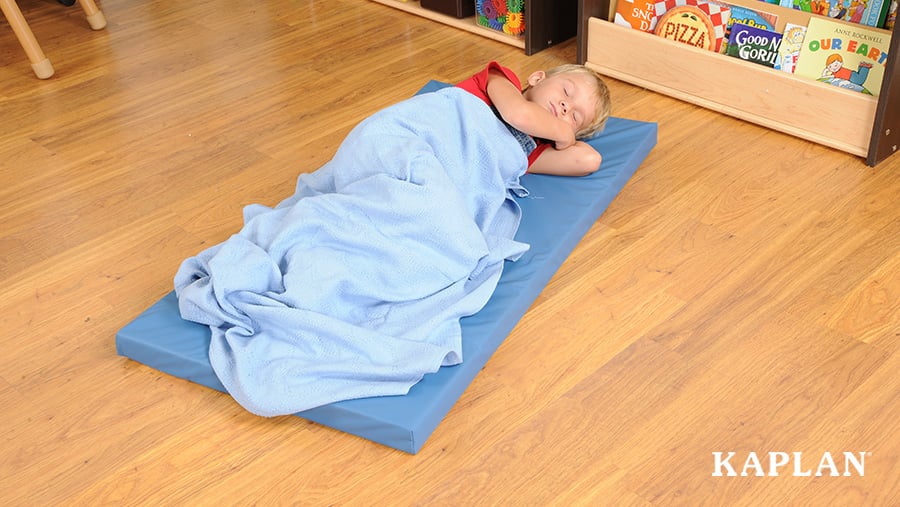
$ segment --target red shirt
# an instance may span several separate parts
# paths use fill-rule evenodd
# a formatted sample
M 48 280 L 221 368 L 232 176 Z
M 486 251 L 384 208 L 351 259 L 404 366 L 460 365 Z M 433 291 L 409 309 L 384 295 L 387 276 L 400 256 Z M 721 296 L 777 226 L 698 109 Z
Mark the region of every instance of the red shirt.
M 489 71 L 495 70 L 501 73 L 521 91 L 521 82 L 514 72 L 509 69 L 502 66 L 495 61 L 491 61 L 483 70 L 467 79 L 455 85 L 471 93 L 482 100 L 489 106 L 494 106 L 487 93 L 487 86 Z M 534 138 L 537 146 L 528 156 L 528 166 L 530 167 L 545 149 L 551 146 L 551 144 L 539 139 Z
M 842 67 L 835 72 L 833 72 L 833 76 L 836 78 L 847 80 L 849 81 L 852 75 L 852 71 L 848 68 Z

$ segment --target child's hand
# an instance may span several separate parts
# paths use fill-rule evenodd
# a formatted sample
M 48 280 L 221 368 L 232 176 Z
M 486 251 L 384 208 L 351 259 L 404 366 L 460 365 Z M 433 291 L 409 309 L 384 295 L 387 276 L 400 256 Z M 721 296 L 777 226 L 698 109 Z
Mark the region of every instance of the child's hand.
M 556 150 L 563 150 L 570 147 L 574 145 L 576 141 L 576 139 L 573 132 L 567 132 L 568 136 L 563 139 L 559 139 L 555 141 L 554 145 Z

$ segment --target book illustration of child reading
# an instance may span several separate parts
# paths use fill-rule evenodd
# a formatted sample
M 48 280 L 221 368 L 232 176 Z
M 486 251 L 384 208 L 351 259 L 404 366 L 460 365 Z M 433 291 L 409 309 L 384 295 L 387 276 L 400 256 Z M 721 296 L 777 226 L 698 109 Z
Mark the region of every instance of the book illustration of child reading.
M 864 93 L 871 94 L 863 85 L 867 78 L 869 71 L 873 65 L 871 62 L 860 62 L 856 71 L 850 69 L 843 66 L 843 59 L 840 55 L 835 53 L 829 56 L 826 61 L 826 66 L 822 74 L 820 80 L 836 86 L 853 90 Z

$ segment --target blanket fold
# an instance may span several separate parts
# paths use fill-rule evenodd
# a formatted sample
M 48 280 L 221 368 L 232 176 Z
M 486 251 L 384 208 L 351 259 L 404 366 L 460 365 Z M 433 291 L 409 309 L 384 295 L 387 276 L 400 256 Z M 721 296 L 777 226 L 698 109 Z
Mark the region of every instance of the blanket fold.
M 265 416 L 291 414 L 336 401 L 362 397 L 404 394 L 427 373 L 463 361 L 459 318 L 476 313 L 488 301 L 500 277 L 504 261 L 517 259 L 529 247 L 514 240 L 521 212 L 510 194 L 522 190 L 518 181 L 528 162 L 517 141 L 482 101 L 460 89 L 448 88 L 420 95 L 378 112 L 354 128 L 329 162 L 314 172 L 300 175 L 294 194 L 273 208 L 252 204 L 244 209 L 244 226 L 238 234 L 182 262 L 174 281 L 182 318 L 208 325 L 212 332 L 209 357 L 217 376 L 235 400 L 251 412 Z

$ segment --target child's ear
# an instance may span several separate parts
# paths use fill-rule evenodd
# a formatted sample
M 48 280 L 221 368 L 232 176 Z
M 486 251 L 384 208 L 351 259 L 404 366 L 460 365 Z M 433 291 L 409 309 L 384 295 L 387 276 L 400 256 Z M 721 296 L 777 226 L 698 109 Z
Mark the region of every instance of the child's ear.
M 527 81 L 530 86 L 535 86 L 546 77 L 546 73 L 543 71 L 536 71 L 529 76 Z

